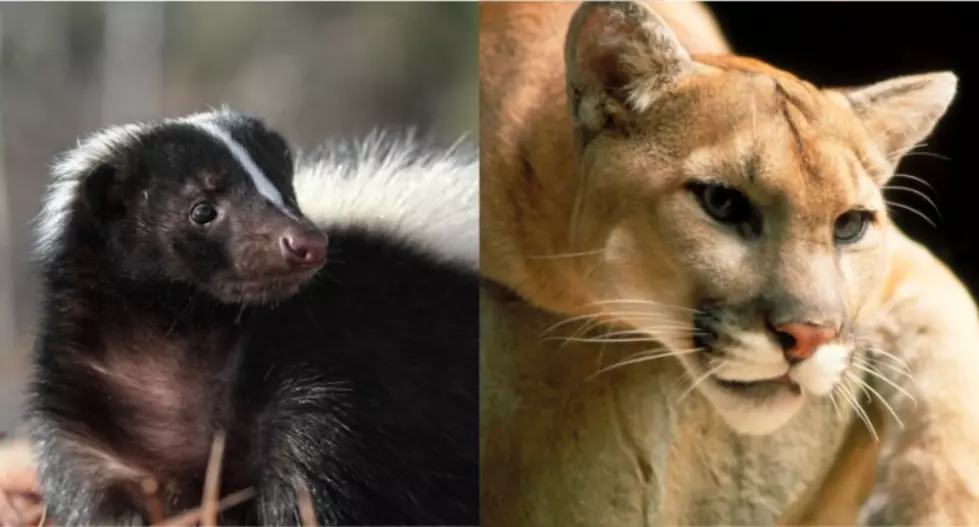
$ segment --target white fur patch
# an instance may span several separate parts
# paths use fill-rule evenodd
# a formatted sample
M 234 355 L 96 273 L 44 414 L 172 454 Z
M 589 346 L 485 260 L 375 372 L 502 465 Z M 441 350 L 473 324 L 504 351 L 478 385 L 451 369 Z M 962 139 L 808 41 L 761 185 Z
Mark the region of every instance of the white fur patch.
M 781 351 L 772 345 L 770 338 L 767 334 L 759 332 L 745 332 L 738 335 L 738 345 L 725 349 L 726 358 L 715 374 L 717 378 L 729 381 L 750 382 L 771 379 L 785 374 L 789 366 Z
M 850 349 L 843 344 L 829 344 L 819 347 L 810 358 L 790 368 L 782 353 L 762 334 L 746 333 L 739 336 L 741 346 L 724 350 L 729 356 L 714 373 L 716 379 L 731 381 L 749 382 L 776 378 L 788 372 L 790 378 L 800 386 L 805 394 L 816 396 L 824 396 L 832 392 L 835 386 L 840 383 L 849 364 Z M 786 393 L 762 402 L 751 400 L 728 392 L 708 382 L 697 385 L 733 429 L 743 434 L 754 435 L 767 435 L 782 427 L 802 408 L 804 398 Z M 681 361 L 690 369 L 695 377 L 701 375 L 700 367 L 692 366 L 693 360 L 681 356 Z
M 732 429 L 741 434 L 759 436 L 770 434 L 782 427 L 798 413 L 803 404 L 803 398 L 791 394 L 786 390 L 782 393 L 763 401 L 750 399 L 731 392 L 711 382 L 701 382 L 696 386 Z M 687 368 L 691 369 L 692 359 L 681 355 L 680 360 Z M 703 374 L 695 370 L 691 373 L 698 376 Z
M 78 142 L 78 146 L 53 166 L 53 177 L 43 202 L 41 210 L 36 220 L 36 240 L 34 249 L 36 257 L 45 262 L 57 252 L 60 240 L 70 218 L 72 208 L 78 196 L 80 186 L 84 177 L 101 163 L 118 152 L 130 147 L 139 137 L 140 133 L 146 129 L 146 125 L 137 123 L 102 130 Z
M 790 372 L 790 377 L 806 391 L 814 395 L 825 395 L 830 393 L 837 384 L 841 381 L 848 366 L 850 352 L 846 346 L 839 344 L 828 344 L 819 347 L 810 358 L 796 365 Z
M 315 223 L 324 228 L 354 226 L 377 231 L 404 241 L 443 259 L 478 270 L 479 212 L 478 208 L 479 174 L 478 155 L 465 153 L 458 148 L 432 152 L 424 152 L 409 138 L 389 139 L 379 132 L 359 142 L 331 144 L 315 155 L 298 161 L 294 182 L 300 209 Z
M 788 370 L 788 366 L 784 360 L 780 362 L 758 362 L 746 360 L 725 360 L 714 374 L 718 379 L 727 381 L 750 382 L 769 380 L 785 374 Z
M 781 350 L 772 345 L 770 337 L 764 333 L 756 331 L 751 331 L 738 334 L 737 344 L 724 350 L 724 358 L 713 376 L 725 381 L 749 382 L 768 380 L 785 374 L 789 367 Z
M 733 396 L 713 386 L 708 386 L 704 393 L 725 420 L 728 425 L 739 434 L 754 436 L 762 436 L 771 434 L 783 427 L 800 412 L 803 404 L 803 398 L 792 396 L 781 396 L 761 404 L 746 400 L 739 396 Z
M 259 193 L 273 204 L 280 210 L 291 216 L 290 211 L 286 208 L 282 194 L 279 190 L 256 164 L 246 149 L 230 135 L 230 133 L 211 121 L 202 119 L 197 116 L 187 117 L 187 122 L 224 144 L 235 159 L 242 167 L 249 176 Z

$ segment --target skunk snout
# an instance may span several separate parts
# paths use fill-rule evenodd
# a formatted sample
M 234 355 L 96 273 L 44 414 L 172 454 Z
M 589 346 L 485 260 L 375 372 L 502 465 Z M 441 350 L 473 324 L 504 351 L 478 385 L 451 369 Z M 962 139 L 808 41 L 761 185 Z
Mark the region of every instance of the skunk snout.
M 280 249 L 289 266 L 298 270 L 318 268 L 324 265 L 328 243 L 328 238 L 326 234 L 317 230 L 306 230 L 288 229 L 280 239 Z

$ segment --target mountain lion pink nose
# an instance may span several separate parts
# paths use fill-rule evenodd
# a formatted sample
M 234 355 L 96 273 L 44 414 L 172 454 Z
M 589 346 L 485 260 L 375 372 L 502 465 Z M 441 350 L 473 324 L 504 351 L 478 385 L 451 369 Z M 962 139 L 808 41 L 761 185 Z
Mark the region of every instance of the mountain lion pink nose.
M 297 268 L 315 268 L 324 264 L 328 240 L 325 234 L 318 232 L 303 232 L 289 231 L 280 239 L 281 250 L 283 255 L 291 266 Z
M 830 342 L 837 337 L 838 331 L 826 327 L 805 323 L 790 323 L 774 326 L 784 353 L 790 363 L 796 363 L 811 357 L 820 346 Z

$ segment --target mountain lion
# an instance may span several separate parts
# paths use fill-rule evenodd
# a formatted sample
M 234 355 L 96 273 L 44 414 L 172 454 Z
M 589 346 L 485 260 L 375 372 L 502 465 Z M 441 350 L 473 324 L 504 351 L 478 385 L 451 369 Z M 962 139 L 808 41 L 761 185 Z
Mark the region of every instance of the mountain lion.
M 949 72 L 910 75 L 855 88 L 821 88 L 757 60 L 733 56 L 706 8 L 691 3 L 492 3 L 481 4 L 481 265 L 487 281 L 482 297 L 482 524 L 491 527 L 759 524 L 979 524 L 979 416 L 971 394 L 979 382 L 979 317 L 968 291 L 942 263 L 892 224 L 881 189 L 896 181 L 896 163 L 930 133 L 953 100 L 958 80 Z

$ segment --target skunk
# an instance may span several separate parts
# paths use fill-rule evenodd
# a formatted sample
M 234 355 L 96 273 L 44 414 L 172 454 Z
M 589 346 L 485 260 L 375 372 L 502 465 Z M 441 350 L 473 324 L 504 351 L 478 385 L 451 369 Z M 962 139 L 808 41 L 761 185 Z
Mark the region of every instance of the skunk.
M 144 524 L 150 520 L 140 484 L 153 478 L 168 516 L 199 506 L 212 442 L 218 433 L 225 438 L 220 494 L 251 488 L 255 498 L 220 514 L 221 524 L 299 524 L 298 485 L 311 496 L 319 525 L 478 525 L 478 154 L 461 144 L 446 150 L 424 149 L 413 141 L 374 136 L 354 144 L 336 143 L 297 161 L 284 138 L 261 120 L 225 109 L 173 119 L 110 128 L 82 141 L 58 163 L 38 220 L 36 254 L 43 294 L 26 415 L 49 519 L 60 525 Z

